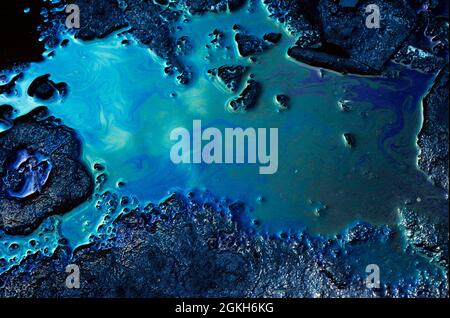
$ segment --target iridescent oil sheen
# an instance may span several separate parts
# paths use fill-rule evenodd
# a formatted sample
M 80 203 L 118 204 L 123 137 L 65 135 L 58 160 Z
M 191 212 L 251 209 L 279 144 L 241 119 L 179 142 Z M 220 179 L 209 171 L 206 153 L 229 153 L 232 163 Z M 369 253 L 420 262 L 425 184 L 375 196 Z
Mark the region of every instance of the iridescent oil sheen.
M 261 8 L 257 8 L 250 19 L 245 9 L 233 14 L 207 15 L 184 24 L 178 35 L 189 35 L 193 49 L 182 61 L 193 70 L 194 80 L 189 86 L 179 86 L 173 77 L 164 75 L 162 62 L 147 49 L 133 42 L 128 47 L 121 44 L 122 36 L 115 34 L 101 41 L 81 42 L 72 37 L 69 46 L 55 50 L 55 55 L 41 63 L 33 64 L 26 70 L 19 97 L 9 98 L 8 102 L 23 114 L 42 104 L 26 95 L 26 89 L 35 77 L 50 73 L 52 81 L 68 83 L 69 93 L 65 99 L 47 104 L 52 114 L 77 131 L 83 143 L 84 160 L 92 167 L 95 162 L 105 165 L 108 180 L 104 188 L 135 197 L 141 202 L 159 202 L 172 191 L 210 193 L 215 197 L 244 202 L 251 218 L 259 221 L 259 227 L 272 232 L 305 229 L 313 235 L 334 235 L 357 221 L 365 221 L 375 225 L 396 224 L 396 211 L 407 200 L 430 196 L 442 196 L 417 168 L 418 149 L 416 139 L 422 123 L 421 101 L 432 81 L 432 77 L 401 68 L 400 77 L 392 78 L 346 76 L 309 67 L 291 60 L 285 52 L 296 41 L 269 19 Z M 279 128 L 279 168 L 275 175 L 259 175 L 257 166 L 249 164 L 212 165 L 204 164 L 174 165 L 170 159 L 170 149 L 174 142 L 169 137 L 171 130 L 177 127 L 191 128 L 195 119 L 200 119 L 205 127 Z M 244 113 L 231 113 L 226 106 L 233 95 L 208 76 L 207 70 L 226 64 L 246 64 L 263 89 L 256 107 Z M 94 233 L 102 217 L 96 212 L 94 199 L 60 218 L 62 233 L 74 247 L 85 242 L 90 233 Z M 255 62 L 239 56 L 234 44 L 232 26 L 237 22 L 251 34 L 259 36 L 271 31 L 284 33 L 280 44 L 257 56 Z M 217 48 L 205 47 L 214 28 L 224 31 L 228 47 Z M 277 94 L 285 94 L 290 97 L 288 110 L 280 110 L 274 99 Z M 343 139 L 343 133 L 351 133 L 355 140 L 355 147 L 347 147 Z M 118 180 L 124 182 L 125 186 L 117 187 Z M 350 108 L 343 111 L 342 102 Z

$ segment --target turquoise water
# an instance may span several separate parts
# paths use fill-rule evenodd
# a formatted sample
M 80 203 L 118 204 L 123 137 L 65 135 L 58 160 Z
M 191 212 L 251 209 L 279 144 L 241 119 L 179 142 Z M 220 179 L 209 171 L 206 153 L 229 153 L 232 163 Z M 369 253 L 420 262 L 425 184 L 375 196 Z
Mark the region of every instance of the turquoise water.
M 78 132 L 83 144 L 83 158 L 91 168 L 97 162 L 105 165 L 108 179 L 103 189 L 134 197 L 141 203 L 158 202 L 172 192 L 207 191 L 216 197 L 245 202 L 251 217 L 260 221 L 260 227 L 272 231 L 305 229 L 312 234 L 333 235 L 359 219 L 377 225 L 396 223 L 396 211 L 405 201 L 430 196 L 442 196 L 417 168 L 417 154 L 416 137 L 422 122 L 421 99 L 434 78 L 404 70 L 397 79 L 344 76 L 330 72 L 322 72 L 291 60 L 285 53 L 295 41 L 267 17 L 261 8 L 257 8 L 250 20 L 245 9 L 235 14 L 213 15 L 194 19 L 183 27 L 179 35 L 189 35 L 194 49 L 182 60 L 192 67 L 195 76 L 192 83 L 185 87 L 178 85 L 173 78 L 164 75 L 162 62 L 147 49 L 136 44 L 125 46 L 121 44 L 122 36 L 115 34 L 104 40 L 83 43 L 70 37 L 69 47 L 54 50 L 56 55 L 41 63 L 33 64 L 25 72 L 25 79 L 19 83 L 21 90 L 20 96 L 10 98 L 0 97 L 0 102 L 12 104 L 22 115 L 41 104 L 26 94 L 26 89 L 35 77 L 49 73 L 54 82 L 66 82 L 70 88 L 69 95 L 64 100 L 46 104 L 54 115 Z M 259 175 L 257 165 L 247 164 L 212 165 L 174 165 L 170 159 L 170 149 L 174 142 L 169 139 L 171 130 L 177 127 L 191 128 L 195 119 L 201 119 L 203 127 L 279 128 L 279 168 L 275 175 Z M 232 113 L 225 107 L 233 96 L 206 74 L 208 69 L 230 63 L 250 66 L 255 79 L 261 83 L 263 91 L 256 108 L 244 113 Z M 62 217 L 51 218 L 60 222 L 57 229 L 74 247 L 87 242 L 91 233 L 95 233 L 104 216 L 94 208 L 95 198 Z M 232 44 L 232 26 L 238 22 L 250 33 L 260 36 L 271 31 L 284 33 L 281 43 L 258 57 L 255 63 L 240 57 Z M 215 28 L 224 31 L 230 48 L 207 48 L 208 34 Z M 280 111 L 273 97 L 280 93 L 290 96 L 290 109 Z M 356 147 L 346 147 L 342 135 L 349 131 L 355 136 Z M 339 105 L 342 100 L 347 100 L 352 110 L 344 113 Z M 9 241 L 28 242 L 31 237 L 8 238 Z M 54 241 L 48 240 L 39 245 L 54 249 Z M 126 183 L 124 187 L 117 187 L 118 180 Z

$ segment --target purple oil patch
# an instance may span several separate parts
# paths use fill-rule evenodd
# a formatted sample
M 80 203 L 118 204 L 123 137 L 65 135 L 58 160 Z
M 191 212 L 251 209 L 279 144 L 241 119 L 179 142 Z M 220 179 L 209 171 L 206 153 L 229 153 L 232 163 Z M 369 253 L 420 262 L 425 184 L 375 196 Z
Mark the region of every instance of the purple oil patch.
M 371 111 L 380 110 L 388 110 L 394 112 L 395 120 L 381 128 L 378 140 L 379 148 L 382 152 L 393 160 L 395 159 L 386 153 L 385 149 L 395 149 L 399 148 L 395 144 L 384 145 L 388 140 L 396 136 L 403 131 L 405 124 L 405 114 L 413 114 L 420 110 L 421 101 L 433 79 L 433 75 L 421 73 L 403 68 L 402 73 L 403 75 L 394 82 L 388 78 L 370 78 L 370 82 L 368 81 L 360 80 L 358 85 L 348 87 L 355 95 L 353 100 L 360 102 L 365 102 L 372 105 Z
M 10 187 L 7 191 L 8 196 L 12 198 L 24 199 L 35 193 L 40 192 L 42 188 L 47 182 L 52 169 L 52 165 L 49 158 L 39 152 L 31 151 L 27 149 L 22 149 L 17 152 L 17 156 L 14 162 L 9 166 L 9 170 L 6 177 L 2 180 Z M 10 178 L 12 175 L 15 180 L 12 183 Z

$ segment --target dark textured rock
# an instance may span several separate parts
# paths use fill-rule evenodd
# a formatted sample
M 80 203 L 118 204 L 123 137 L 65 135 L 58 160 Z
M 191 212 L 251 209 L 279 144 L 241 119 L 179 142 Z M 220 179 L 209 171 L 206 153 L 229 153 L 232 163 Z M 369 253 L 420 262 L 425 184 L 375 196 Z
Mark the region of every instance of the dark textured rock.
M 11 78 L 9 82 L 3 85 L 0 85 L 0 94 L 3 94 L 7 96 L 14 95 L 16 91 L 16 82 L 22 79 L 23 77 L 23 73 L 18 73 L 20 74 L 15 75 Z
M 124 0 L 123 5 L 119 6 L 119 2 L 111 1 L 79 0 L 72 2 L 80 6 L 82 28 L 76 31 L 76 36 L 84 40 L 89 40 L 97 38 L 102 38 L 123 27 L 130 27 L 129 32 L 142 44 L 148 47 L 159 57 L 166 62 L 165 73 L 170 75 L 175 74 L 178 82 L 182 84 L 188 84 L 192 77 L 192 72 L 177 58 L 182 55 L 188 51 L 189 45 L 183 38 L 175 39 L 173 23 L 179 21 L 184 9 L 192 14 L 202 14 L 208 12 L 223 12 L 227 10 L 236 10 L 244 4 L 246 0 L 184 0 L 177 3 L 131 0 Z
M 130 32 L 143 44 L 149 47 L 156 55 L 165 60 L 170 73 L 176 71 L 178 82 L 182 84 L 188 84 L 192 76 L 191 72 L 181 63 L 177 57 L 177 48 L 176 41 L 172 35 L 172 27 L 171 23 L 177 20 L 180 14 L 175 10 L 169 10 L 175 14 L 170 16 L 172 20 L 164 19 L 163 14 L 169 9 L 165 9 L 153 2 L 144 2 L 132 0 L 127 0 L 127 6 L 124 12 L 126 19 L 132 27 Z
M 46 74 L 38 77 L 35 79 L 33 81 L 30 85 L 27 92 L 29 96 L 34 97 L 44 101 L 47 101 L 55 99 L 59 97 L 63 98 L 67 94 L 68 90 L 68 85 L 65 83 L 56 83 L 50 80 L 50 75 Z
M 289 97 L 287 95 L 281 94 L 279 94 L 275 96 L 275 100 L 279 107 L 283 108 L 283 109 L 288 107 Z
M 378 3 L 383 13 L 382 27 L 378 30 L 365 28 L 365 8 L 370 1 L 358 1 L 351 5 L 329 0 L 282 1 L 274 0 L 264 0 L 263 2 L 271 17 L 284 25 L 292 34 L 298 38 L 296 47 L 289 51 L 289 55 L 295 59 L 314 66 L 329 68 L 344 73 L 369 74 L 381 74 L 384 66 L 397 51 L 396 59 L 400 62 L 421 70 L 430 71 L 439 67 L 443 60 L 448 60 L 448 17 L 437 16 L 440 1 L 398 1 L 384 0 Z M 177 2 L 167 2 L 128 0 L 122 2 L 110 1 L 78 0 L 70 2 L 81 6 L 81 28 L 75 31 L 77 37 L 86 40 L 105 37 L 115 30 L 126 27 L 142 43 L 147 46 L 166 62 L 171 74 L 177 74 L 177 78 L 180 83 L 188 83 L 193 74 L 176 58 L 177 46 L 176 41 L 173 37 L 173 23 L 179 20 L 185 10 L 195 15 L 210 12 L 217 13 L 236 10 L 245 4 L 246 0 L 184 0 Z M 45 10 L 45 14 L 50 21 L 45 22 L 33 15 L 36 20 L 32 23 L 40 23 L 41 36 L 48 47 L 55 47 L 59 40 L 59 30 L 64 27 L 65 18 L 64 9 L 66 1 L 58 3 L 36 3 L 32 5 L 32 13 L 38 12 L 41 5 Z M 255 54 L 265 49 L 260 39 L 242 37 Z M 409 39 L 423 37 L 424 32 L 433 39 L 433 44 L 425 49 L 415 41 L 410 43 Z M 414 18 L 414 12 L 425 5 L 429 8 L 426 13 L 420 12 L 418 22 Z M 31 33 L 37 33 L 34 27 Z
M 194 14 L 203 14 L 207 12 L 213 12 L 215 13 L 224 12 L 228 10 L 233 11 L 237 10 L 245 4 L 247 0 L 182 0 L 181 3 L 184 7 L 186 7 L 189 13 Z
M 208 70 L 208 74 L 212 76 L 216 76 L 226 87 L 230 92 L 236 92 L 240 87 L 244 76 L 248 69 L 249 68 L 244 66 L 238 65 L 224 65 L 214 69 Z
M 13 116 L 16 111 L 11 105 L 6 105 L 6 104 L 0 106 L 0 125 L 7 126 L 9 126 L 8 127 L 12 125 L 12 120 Z
M 299 38 L 298 44 L 302 47 L 313 47 L 319 45 L 321 41 L 321 32 L 318 18 L 318 9 L 316 0 L 308 0 L 304 1 L 288 0 L 283 1 L 273 0 L 262 0 L 271 17 L 285 26 L 288 32 Z
M 352 111 L 353 107 L 352 108 L 352 103 L 348 100 L 342 99 L 344 100 L 339 100 L 337 104 L 342 112 L 348 112 Z
M 434 198 L 427 198 L 422 204 L 426 210 L 430 210 L 429 216 L 419 214 L 417 206 L 413 205 L 409 205 L 398 210 L 399 212 L 399 226 L 408 245 L 421 254 L 433 261 L 448 269 L 449 253 L 449 249 L 448 242 L 449 238 L 448 213 L 448 203 L 443 200 L 437 200 Z
M 210 42 L 213 47 L 218 48 L 223 47 L 225 43 L 225 34 L 221 31 L 217 29 L 214 29 L 212 33 L 209 34 L 210 40 L 211 38 Z
M 188 54 L 192 49 L 192 44 L 188 36 L 182 36 L 176 40 L 176 55 L 178 56 L 182 56 Z
M 445 62 L 445 60 L 425 50 L 409 45 L 403 47 L 399 51 L 395 56 L 395 62 L 410 66 L 414 69 L 429 73 L 433 73 L 440 70 Z
M 277 33 L 272 32 L 264 34 L 263 38 L 264 40 L 274 44 L 277 44 L 281 39 L 282 35 L 281 33 Z
M 380 240 L 385 241 L 389 240 L 393 233 L 387 226 L 383 227 L 375 227 L 367 223 L 359 223 L 346 230 L 343 236 L 343 240 L 346 244 L 353 245 L 368 242 L 374 237 L 378 237 Z
M 430 178 L 434 183 L 448 192 L 449 188 L 448 163 L 449 163 L 449 86 L 449 66 L 447 65 L 439 74 L 432 88 L 423 100 L 424 122 L 418 137 L 418 144 L 421 149 L 418 162 L 419 166 Z
M 99 163 L 95 163 L 93 168 L 95 169 L 93 170 L 99 171 L 100 171 L 100 172 L 105 170 L 105 169 L 104 165 L 103 165 Z
M 90 40 L 98 38 L 103 38 L 107 36 L 112 32 L 121 28 L 127 25 L 123 11 L 119 8 L 118 1 L 106 1 L 84 0 L 75 0 L 70 2 L 68 2 L 78 5 L 80 9 L 80 28 L 76 32 L 76 37 L 77 37 L 83 40 Z
M 374 72 L 371 68 L 366 65 L 361 64 L 351 59 L 344 55 L 340 56 L 336 54 L 330 54 L 329 51 L 337 51 L 335 50 L 330 50 L 323 52 L 320 50 L 316 50 L 305 48 L 299 46 L 295 46 L 288 50 L 288 55 L 298 61 L 307 64 L 317 67 L 331 69 L 338 72 L 345 74 L 351 73 L 355 74 L 366 75 L 374 74 L 379 72 Z
M 290 49 L 288 54 L 296 60 L 315 66 L 329 68 L 344 73 L 369 74 L 380 74 L 385 65 L 398 50 L 413 30 L 416 21 L 413 9 L 405 1 L 383 1 L 378 4 L 383 14 L 383 20 L 379 29 L 370 29 L 366 27 L 365 22 L 366 15 L 365 10 L 370 1 L 359 1 L 355 7 L 342 7 L 336 2 L 328 0 L 316 1 L 317 18 L 306 19 L 311 25 L 315 26 L 314 38 L 318 36 L 317 28 L 320 30 L 320 40 L 312 41 L 312 45 L 300 37 L 296 47 Z M 296 15 L 304 14 L 305 9 L 298 6 Z
M 234 111 L 244 111 L 251 108 L 255 106 L 261 91 L 260 84 L 254 80 L 250 78 L 247 82 L 245 87 L 238 97 L 232 100 L 229 104 L 230 108 Z
M 235 35 L 235 39 L 238 49 L 239 53 L 242 57 L 246 57 L 264 52 L 266 50 L 271 47 L 267 42 L 255 36 L 242 33 L 238 33 Z
M 89 198 L 92 192 L 93 184 L 89 171 L 80 160 L 81 145 L 73 130 L 63 125 L 59 125 L 55 119 L 49 116 L 46 108 L 41 107 L 24 116 L 15 119 L 13 127 L 4 132 L 0 133 L 0 176 L 2 180 L 0 188 L 0 229 L 12 234 L 22 234 L 27 233 L 36 228 L 45 217 L 55 214 L 62 214 L 70 210 Z
M 63 47 L 67 47 L 69 43 L 69 40 L 67 39 L 63 39 L 65 40 L 62 40 L 60 44 L 62 48 Z
M 168 71 L 165 72 L 168 74 L 176 74 L 178 82 L 182 84 L 187 84 L 190 80 L 192 76 L 191 72 L 179 61 L 178 56 L 184 48 L 179 48 L 182 43 L 182 39 L 177 41 L 173 36 L 173 30 L 172 23 L 176 22 L 180 18 L 181 12 L 176 9 L 174 5 L 163 6 L 152 1 L 126 0 L 123 1 L 124 6 L 119 6 L 118 2 L 112 1 L 76 0 L 72 3 L 79 5 L 81 14 L 80 29 L 76 30 L 76 36 L 83 40 L 89 40 L 106 37 L 114 31 L 126 27 L 130 27 L 129 32 L 142 44 L 150 48 L 155 54 L 166 62 Z
M 375 297 L 379 296 L 402 297 L 447 297 L 448 286 L 429 276 L 417 283 L 406 283 L 398 285 L 383 285 L 377 293 L 367 288 L 364 279 L 355 274 L 353 269 L 345 261 L 348 257 L 340 257 L 348 242 L 339 240 L 313 241 L 306 235 L 296 237 L 285 234 L 283 239 L 263 237 L 240 226 L 236 216 L 229 213 L 216 211 L 210 207 L 174 194 L 161 204 L 142 211 L 138 208 L 122 215 L 114 221 L 114 231 L 107 236 L 98 235 L 91 244 L 79 248 L 72 252 L 62 245 L 50 258 L 39 254 L 30 256 L 22 262 L 21 266 L 15 267 L 0 275 L 0 297 L 250 297 Z M 352 229 L 353 236 L 374 242 L 384 239 L 385 234 L 378 234 L 378 230 L 361 225 Z M 80 269 L 80 289 L 67 289 L 65 283 L 67 275 L 65 269 L 68 264 L 77 264 Z M 116 201 L 109 194 L 101 198 L 112 207 Z M 359 244 L 353 238 L 350 244 Z
M 324 36 L 327 42 L 338 46 L 348 53 L 350 58 L 361 64 L 366 65 L 375 71 L 380 71 L 385 64 L 396 51 L 407 37 L 412 31 L 415 23 L 415 12 L 409 5 L 407 1 L 382 1 L 378 3 L 383 18 L 379 29 L 370 29 L 366 27 L 365 22 L 366 15 L 365 10 L 366 6 L 370 4 L 370 1 L 359 1 L 355 10 L 348 10 L 338 7 L 329 0 L 319 0 L 320 12 L 320 17 L 323 28 Z
M 350 133 L 344 133 L 343 136 L 345 142 L 347 146 L 352 147 L 356 146 L 355 145 L 355 140 L 354 136 Z
M 433 16 L 428 12 L 421 12 L 416 16 L 417 22 L 415 28 L 409 37 L 404 43 L 398 52 L 394 55 L 394 61 L 409 66 L 414 69 L 429 73 L 434 73 L 440 70 L 445 65 L 447 57 L 442 52 L 442 50 L 448 49 L 448 39 L 443 39 L 443 36 L 448 35 L 448 22 L 447 25 L 447 30 L 445 33 L 445 27 L 437 22 L 438 19 Z M 432 39 L 431 41 L 424 36 L 425 34 Z
M 449 20 L 448 16 L 446 17 L 442 16 L 428 15 L 428 24 L 425 30 L 425 35 L 432 39 L 432 52 L 440 56 L 444 56 L 448 55 L 449 45 Z

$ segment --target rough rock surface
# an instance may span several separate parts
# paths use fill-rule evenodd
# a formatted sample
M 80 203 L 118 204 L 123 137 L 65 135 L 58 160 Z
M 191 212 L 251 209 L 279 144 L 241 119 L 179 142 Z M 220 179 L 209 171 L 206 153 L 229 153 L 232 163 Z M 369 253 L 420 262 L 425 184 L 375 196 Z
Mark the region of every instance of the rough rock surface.
M 0 106 L 0 125 L 7 126 L 11 126 L 12 124 L 12 120 L 15 109 L 10 105 L 5 104 Z
M 257 54 L 262 53 L 271 47 L 275 42 L 277 44 L 276 37 L 270 37 L 271 41 L 259 38 L 253 35 L 251 35 L 241 32 L 240 32 L 235 35 L 235 39 L 239 53 L 242 57 L 246 57 Z
M 181 5 L 187 8 L 188 12 L 192 14 L 203 14 L 207 12 L 212 12 L 216 13 L 230 11 L 234 11 L 238 9 L 244 5 L 247 0 L 180 0 Z
M 142 44 L 147 46 L 159 57 L 164 60 L 167 65 L 166 73 L 177 73 L 177 80 L 183 84 L 187 84 L 192 76 L 185 66 L 181 64 L 177 57 L 177 40 L 172 36 L 173 30 L 172 23 L 176 21 L 180 18 L 181 14 L 173 5 L 166 7 L 152 1 L 123 0 L 121 7 L 118 2 L 114 1 L 77 0 L 72 2 L 78 5 L 82 13 L 80 22 L 81 28 L 76 31 L 76 36 L 83 40 L 89 40 L 104 37 L 119 29 L 126 27 L 131 34 Z
M 98 38 L 103 38 L 107 36 L 112 32 L 121 28 L 127 26 L 123 12 L 119 7 L 119 1 L 104 1 L 80 0 L 67 2 L 78 5 L 80 9 L 80 29 L 77 30 L 76 35 L 79 38 L 83 40 L 90 40 Z
M 449 66 L 447 65 L 439 74 L 433 86 L 423 101 L 424 123 L 418 139 L 418 144 L 421 149 L 418 162 L 420 167 L 430 178 L 433 183 L 446 190 L 448 195 L 449 185 L 448 165 L 449 161 Z
M 76 36 L 84 40 L 89 40 L 97 38 L 102 38 L 121 28 L 128 28 L 127 32 L 131 33 L 140 43 L 148 47 L 166 63 L 165 73 L 170 74 L 176 74 L 177 81 L 182 84 L 188 84 L 192 77 L 191 71 L 178 58 L 178 47 L 179 39 L 175 39 L 173 24 L 181 19 L 184 12 L 192 14 L 203 14 L 207 12 L 213 12 L 217 13 L 240 8 L 247 0 L 185 0 L 177 2 L 169 2 L 164 5 L 154 1 L 125 0 L 121 2 L 115 1 L 74 0 L 70 3 L 78 4 L 82 13 L 80 23 L 83 27 L 76 31 Z
M 134 1 L 128 0 L 124 13 L 132 28 L 131 33 L 143 44 L 149 47 L 154 53 L 165 61 L 170 72 L 176 72 L 178 81 L 183 84 L 188 84 L 192 75 L 188 69 L 181 63 L 177 57 L 177 50 L 176 41 L 172 35 L 172 27 L 171 23 L 178 20 L 181 14 L 178 10 L 173 10 L 165 9 L 151 1 L 146 2 Z
M 267 9 L 271 17 L 286 27 L 287 31 L 294 36 L 299 37 L 303 47 L 311 47 L 320 43 L 321 39 L 321 31 L 319 27 L 317 4 L 317 0 L 307 0 L 303 1 L 289 0 L 282 1 L 272 0 L 262 0 L 263 3 Z
M 60 247 L 50 259 L 39 255 L 31 256 L 20 266 L 0 275 L 0 296 L 39 297 L 228 297 L 366 297 L 387 296 L 446 297 L 449 288 L 439 280 L 427 279 L 416 285 L 382 285 L 379 290 L 368 289 L 363 278 L 352 274 L 351 267 L 345 263 L 342 251 L 348 246 L 355 246 L 367 240 L 380 241 L 390 235 L 383 230 L 360 224 L 349 230 L 345 236 L 339 240 L 314 241 L 305 236 L 284 235 L 284 239 L 258 236 L 250 230 L 245 230 L 236 220 L 236 215 L 215 212 L 210 206 L 200 204 L 174 194 L 163 203 L 146 211 L 137 209 L 128 212 L 115 221 L 113 234 L 103 240 L 97 239 L 90 245 L 78 249 L 72 253 L 66 248 Z M 77 264 L 80 269 L 80 289 L 68 289 L 65 284 L 66 274 L 65 269 L 68 264 Z M 102 247 L 106 240 L 108 245 Z
M 365 24 L 367 14 L 365 10 L 370 0 L 356 1 L 350 5 L 346 2 L 327 0 L 284 1 L 272 0 L 261 0 L 272 18 L 282 24 L 294 36 L 298 38 L 297 44 L 287 52 L 292 58 L 314 66 L 323 67 L 344 73 L 369 74 L 381 74 L 386 64 L 392 59 L 420 70 L 431 72 L 437 69 L 448 60 L 448 17 L 442 17 L 435 13 L 441 2 L 425 0 L 402 1 L 383 0 L 378 2 L 382 15 L 382 21 L 380 29 L 368 29 Z M 81 28 L 75 31 L 77 37 L 84 40 L 102 38 L 119 29 L 134 35 L 139 42 L 147 46 L 167 64 L 166 73 L 176 74 L 179 83 L 188 84 L 192 76 L 191 71 L 177 59 L 177 40 L 174 34 L 176 23 L 188 20 L 190 14 L 199 15 L 209 12 L 220 13 L 237 10 L 245 4 L 247 0 L 182 0 L 174 2 L 166 2 L 131 0 L 114 1 L 75 0 L 70 2 L 80 6 L 81 18 Z M 64 27 L 65 17 L 64 8 L 68 1 L 62 1 L 54 4 L 42 3 L 47 17 L 46 22 L 40 21 L 39 16 L 30 16 L 32 25 L 40 24 L 42 41 L 49 47 L 55 47 L 58 43 L 58 32 Z M 266 41 L 247 35 L 240 34 L 240 49 L 246 56 L 260 52 L 277 41 Z M 432 44 L 424 35 L 432 39 Z M 418 10 L 425 7 L 428 11 Z
M 284 94 L 277 94 L 275 97 L 275 102 L 279 107 L 281 109 L 287 109 L 289 105 L 289 100 L 290 100 L 289 96 L 288 96 Z
M 399 224 L 403 234 L 409 247 L 433 261 L 448 269 L 449 255 L 449 237 L 448 214 L 448 205 L 444 202 L 440 202 L 434 199 L 428 199 L 422 203 L 427 209 L 432 211 L 431 216 L 426 216 L 417 211 L 417 207 L 413 205 L 408 205 L 403 208 L 399 209 Z M 443 216 L 447 215 L 446 219 L 432 217 L 438 215 Z
M 248 67 L 240 65 L 224 65 L 217 68 L 213 68 L 215 69 L 208 70 L 208 74 L 212 76 L 216 76 L 226 87 L 230 92 L 236 92 L 239 88 L 242 82 L 244 75 L 248 71 Z
M 319 41 L 313 41 L 316 46 L 312 49 L 310 45 L 302 45 L 303 41 L 293 48 L 289 50 L 288 54 L 295 59 L 312 65 L 329 68 L 344 73 L 371 74 L 380 74 L 386 64 L 412 31 L 415 24 L 414 12 L 405 1 L 383 1 L 378 4 L 383 15 L 383 19 L 380 28 L 366 28 L 366 17 L 365 8 L 371 1 L 359 1 L 357 6 L 353 8 L 342 7 L 339 3 L 327 0 L 321 0 L 317 2 L 318 18 L 315 29 L 320 29 L 321 38 L 320 45 L 316 44 Z M 314 39 L 318 36 L 315 32 Z
M 448 63 L 448 55 L 444 52 L 448 50 L 448 17 L 445 24 L 445 17 L 438 17 L 434 16 L 429 12 L 426 11 L 418 13 L 416 17 L 417 22 L 413 31 L 394 57 L 394 61 L 408 66 L 423 72 L 431 73 L 435 73 L 445 66 L 446 60 Z
M 3 94 L 7 96 L 16 95 L 17 91 L 16 90 L 16 82 L 21 80 L 22 78 L 23 80 L 23 73 L 19 73 L 19 74 L 13 76 L 8 82 L 3 85 L 0 85 L 0 94 Z
M 264 40 L 269 42 L 273 44 L 277 44 L 281 40 L 282 34 L 280 33 L 269 32 L 269 33 L 264 34 L 263 38 Z
M 28 89 L 28 96 L 39 98 L 38 99 L 46 101 L 54 99 L 58 97 L 63 97 L 67 94 L 68 90 L 68 85 L 65 83 L 56 83 L 50 80 L 50 74 L 46 74 L 38 77 L 31 83 Z
M 245 87 L 238 97 L 230 101 L 229 106 L 233 111 L 244 111 L 254 107 L 257 101 L 260 94 L 261 88 L 259 83 L 253 79 L 249 79 L 247 82 Z
M 12 234 L 22 234 L 27 233 L 36 228 L 44 218 L 54 214 L 61 214 L 70 210 L 89 198 L 93 190 L 92 179 L 88 170 L 80 160 L 81 145 L 73 130 L 65 126 L 59 124 L 57 120 L 49 116 L 46 108 L 41 107 L 24 116 L 15 119 L 12 128 L 0 133 L 0 175 L 1 179 L 0 188 L 0 229 Z

